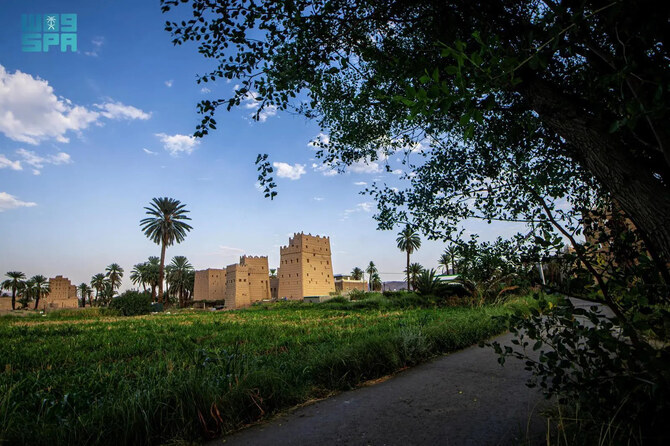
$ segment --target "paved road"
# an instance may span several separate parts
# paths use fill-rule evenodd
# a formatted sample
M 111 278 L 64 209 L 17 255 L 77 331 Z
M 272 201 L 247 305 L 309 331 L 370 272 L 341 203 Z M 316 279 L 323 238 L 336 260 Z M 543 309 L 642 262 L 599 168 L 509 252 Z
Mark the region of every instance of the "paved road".
M 503 368 L 497 362 L 497 357 L 491 349 L 474 346 L 402 372 L 393 378 L 375 385 L 346 392 L 279 417 L 264 424 L 257 425 L 220 440 L 213 441 L 209 445 L 375 445 L 524 445 L 526 437 L 532 439 L 531 445 L 541 443 L 545 430 L 545 423 L 538 412 L 547 403 L 538 391 L 524 386 L 530 372 L 524 371 L 522 361 L 509 359 Z M 512 337 L 508 334 L 497 338 L 502 343 L 508 342 Z

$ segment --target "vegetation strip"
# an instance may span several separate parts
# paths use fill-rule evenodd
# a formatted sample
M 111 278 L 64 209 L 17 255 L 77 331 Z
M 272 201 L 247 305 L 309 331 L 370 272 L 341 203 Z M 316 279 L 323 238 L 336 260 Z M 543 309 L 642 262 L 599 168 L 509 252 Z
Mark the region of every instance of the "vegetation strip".
M 5 341 L 0 347 L 0 444 L 158 444 L 177 439 L 189 440 L 217 436 L 291 406 L 386 375 L 435 355 L 474 344 L 504 330 L 503 322 L 491 318 L 529 307 L 530 298 L 503 305 L 477 307 L 417 308 L 417 296 L 411 294 L 356 302 L 337 302 L 320 304 L 280 303 L 232 312 L 203 312 L 187 311 L 143 317 L 113 317 L 97 308 L 17 318 L 10 316 L 0 317 L 0 334 Z

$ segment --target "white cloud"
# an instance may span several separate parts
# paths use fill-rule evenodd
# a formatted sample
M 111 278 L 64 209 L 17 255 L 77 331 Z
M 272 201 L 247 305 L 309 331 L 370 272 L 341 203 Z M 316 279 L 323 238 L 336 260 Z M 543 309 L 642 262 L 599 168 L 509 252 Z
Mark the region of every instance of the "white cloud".
M 168 80 L 164 82 L 165 84 L 168 88 L 172 87 L 173 83 L 173 80 L 171 79 L 169 80 Z
M 159 133 L 155 135 L 160 139 L 164 146 L 164 149 L 169 152 L 171 156 L 176 157 L 182 153 L 191 154 L 195 148 L 200 142 L 194 136 L 190 135 L 174 134 L 176 135 L 168 135 L 164 133 Z
M 368 174 L 378 173 L 382 170 L 379 163 L 366 160 L 359 160 L 348 167 L 349 170 L 355 173 Z
M 20 149 L 15 152 L 22 159 L 18 162 L 19 164 L 24 163 L 33 167 L 32 172 L 35 175 L 40 175 L 45 164 L 60 165 L 73 163 L 70 155 L 63 152 L 59 152 L 54 155 L 43 156 L 39 155 L 35 152 L 24 149 Z
M 277 115 L 277 107 L 273 105 L 266 105 L 259 113 L 258 110 L 262 101 L 259 100 L 260 96 L 256 92 L 250 91 L 247 92 L 242 101 L 242 105 L 247 109 L 250 109 L 254 111 L 250 114 L 250 117 L 255 118 L 258 112 L 258 121 L 265 122 L 268 118 Z M 235 91 L 240 87 L 235 84 Z
M 393 174 L 396 175 L 400 175 L 404 172 L 400 169 L 396 169 L 390 172 Z
M 316 201 L 323 201 L 324 199 L 324 197 L 319 197 L 317 196 L 312 198 Z
M 206 94 L 211 92 L 211 90 L 210 89 L 206 87 L 202 87 L 200 90 L 201 93 Z
M 244 251 L 243 249 L 239 248 L 221 245 L 220 244 L 219 249 L 227 253 L 243 253 Z
M 32 207 L 38 205 L 33 202 L 25 202 L 18 199 L 16 197 L 5 192 L 0 192 L 0 212 L 4 212 L 3 211 L 21 207 Z
M 94 57 L 98 57 L 100 49 L 101 49 L 103 45 L 105 40 L 103 36 L 99 36 L 92 39 L 91 43 L 93 46 L 93 50 L 84 52 L 85 55 Z
M 110 119 L 148 119 L 149 115 L 136 108 L 127 106 L 117 102 L 95 105 L 104 112 L 89 109 L 83 106 L 75 105 L 69 99 L 56 96 L 53 89 L 47 81 L 18 70 L 10 74 L 0 64 L 0 132 L 12 140 L 36 145 L 43 141 L 53 139 L 62 143 L 69 142 L 68 132 L 80 132 L 104 117 Z
M 361 181 L 357 181 L 359 182 L 354 182 L 354 185 L 359 186 L 366 186 L 367 184 L 367 182 Z
M 141 149 L 147 154 L 152 155 L 157 155 L 157 152 L 154 152 L 146 148 Z
M 268 118 L 276 115 L 277 113 L 277 107 L 273 105 L 268 105 L 260 112 L 258 116 L 258 120 L 261 122 L 265 122 Z
M 335 168 L 330 164 L 326 163 L 322 164 L 313 163 L 312 166 L 313 170 L 320 173 L 325 176 L 334 176 L 338 174 L 338 170 Z
M 313 147 L 316 149 L 320 149 L 319 145 L 328 145 L 330 141 L 329 135 L 323 134 L 325 133 L 319 133 L 313 140 L 308 143 L 308 146 Z
M 372 212 L 374 204 L 373 202 L 362 202 L 357 204 L 354 208 L 345 210 L 344 213 L 342 220 L 348 219 L 351 214 L 359 212 L 363 212 L 367 213 Z
M 150 118 L 151 114 L 143 111 L 135 107 L 123 104 L 119 102 L 108 102 L 101 104 L 93 104 L 102 111 L 100 115 L 109 119 L 135 119 L 146 120 Z
M 361 174 L 373 174 L 382 172 L 382 168 L 378 162 L 373 162 L 368 159 L 364 159 L 353 163 L 348 166 L 343 166 L 345 171 L 347 170 L 354 173 Z M 313 170 L 321 173 L 325 176 L 334 176 L 338 174 L 337 161 L 335 161 L 335 164 L 329 163 L 313 163 L 312 166 Z
M 0 154 L 0 169 L 7 168 L 9 168 L 13 170 L 22 170 L 22 167 L 20 161 L 12 161 L 2 154 Z
M 281 178 L 288 178 L 292 180 L 297 180 L 306 173 L 305 165 L 301 164 L 297 164 L 291 165 L 287 163 L 281 162 L 274 162 L 273 165 L 277 172 L 277 176 Z

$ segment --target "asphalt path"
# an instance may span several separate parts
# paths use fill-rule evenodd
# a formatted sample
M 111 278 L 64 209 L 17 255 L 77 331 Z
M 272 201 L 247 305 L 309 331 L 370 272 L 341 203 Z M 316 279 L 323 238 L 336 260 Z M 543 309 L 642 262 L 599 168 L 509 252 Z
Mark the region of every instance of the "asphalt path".
M 498 364 L 496 355 L 491 349 L 473 346 L 404 371 L 381 383 L 352 390 L 298 409 L 262 424 L 256 425 L 224 438 L 212 441 L 209 445 L 413 445 L 513 445 L 541 443 L 545 433 L 545 422 L 538 412 L 548 404 L 539 392 L 525 385 L 530 373 L 524 370 L 522 361 L 509 358 L 503 367 Z M 504 344 L 511 340 L 511 334 L 506 334 L 495 339 Z
M 209 446 L 222 445 L 365 445 L 444 445 L 449 446 L 472 445 L 544 445 L 546 433 L 546 421 L 539 412 L 550 405 L 538 391 L 525 386 L 531 372 L 524 370 L 523 362 L 509 357 L 502 367 L 492 349 L 474 346 L 438 358 L 400 373 L 385 381 L 346 392 L 284 414 L 264 423 L 253 426 L 226 437 L 210 442 Z M 501 343 L 511 345 L 512 334 L 505 334 L 494 339 Z M 594 304 L 573 298 L 575 306 L 586 307 Z

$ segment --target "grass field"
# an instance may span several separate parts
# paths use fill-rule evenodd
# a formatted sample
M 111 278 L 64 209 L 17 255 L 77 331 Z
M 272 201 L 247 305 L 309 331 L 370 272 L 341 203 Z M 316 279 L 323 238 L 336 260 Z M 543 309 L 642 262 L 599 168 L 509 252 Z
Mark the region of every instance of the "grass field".
M 512 311 L 513 306 L 524 307 L 528 299 L 497 307 L 402 308 L 379 297 L 375 302 L 316 304 L 280 303 L 232 312 L 202 312 L 190 311 L 134 317 L 105 316 L 96 309 L 20 317 L 0 316 L 0 443 L 41 445 L 70 444 L 159 444 L 175 440 L 195 440 L 217 436 L 286 408 L 396 371 L 435 355 L 459 349 L 499 333 L 504 328 L 491 317 Z

